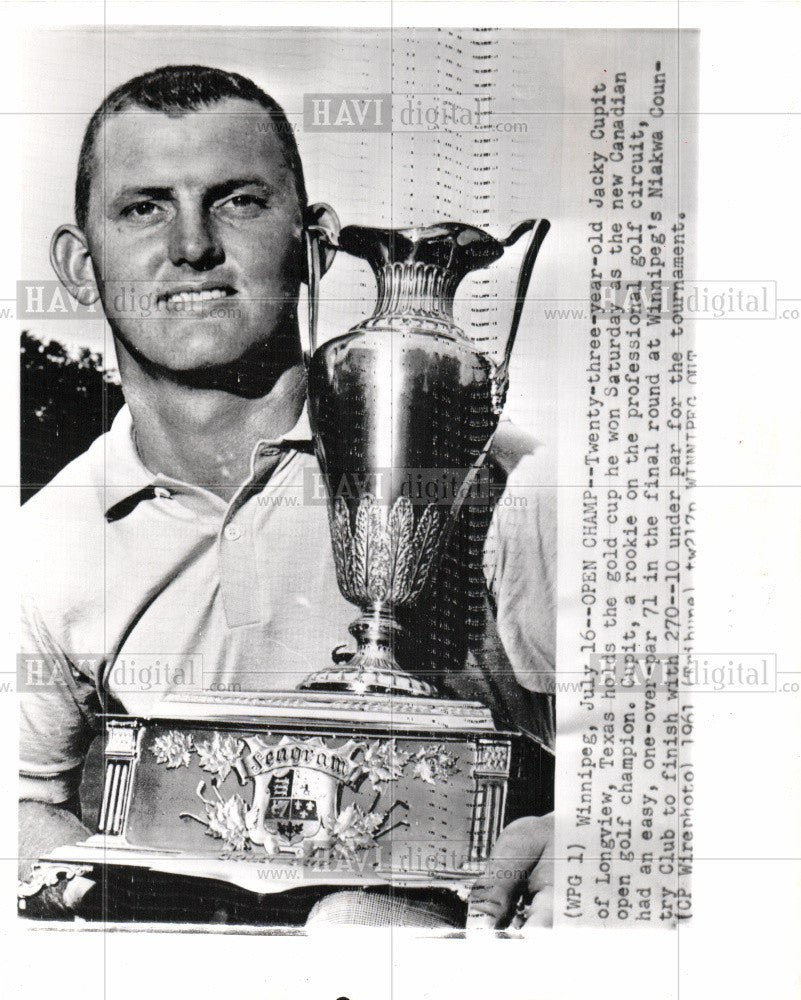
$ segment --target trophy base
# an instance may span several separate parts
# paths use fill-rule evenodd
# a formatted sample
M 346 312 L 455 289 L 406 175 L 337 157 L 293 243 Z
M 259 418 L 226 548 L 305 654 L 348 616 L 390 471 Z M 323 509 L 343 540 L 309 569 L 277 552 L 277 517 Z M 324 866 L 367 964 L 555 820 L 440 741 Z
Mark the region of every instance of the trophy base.
M 336 666 L 315 672 L 302 681 L 297 689 L 306 691 L 343 692 L 360 695 L 370 694 L 393 695 L 404 697 L 414 697 L 437 698 L 437 693 L 431 685 L 406 673 L 390 668 L 371 668 L 352 663 L 342 666 Z
M 104 781 L 96 834 L 80 845 L 61 848 L 43 859 L 33 884 L 21 887 L 22 909 L 55 870 L 86 874 L 105 887 L 103 917 L 124 921 L 158 919 L 141 913 L 183 913 L 184 900 L 210 901 L 214 913 L 220 899 L 234 913 L 251 914 L 266 894 L 287 901 L 271 903 L 263 913 L 290 913 L 318 892 L 379 886 L 452 893 L 463 899 L 483 869 L 501 827 L 518 816 L 546 812 L 553 802 L 536 805 L 531 797 L 553 782 L 537 746 L 522 736 L 498 730 L 487 707 L 475 702 L 408 696 L 294 690 L 258 694 L 211 692 L 167 696 L 149 716 L 105 716 L 102 758 Z
M 360 695 L 373 694 L 406 697 L 438 698 L 438 693 L 432 685 L 409 674 L 400 667 L 394 655 L 394 647 L 402 629 L 395 619 L 391 608 L 378 602 L 362 610 L 362 615 L 348 627 L 357 642 L 356 652 L 340 652 L 341 646 L 331 652 L 335 666 L 312 673 L 298 685 L 298 690 L 348 693 Z
M 56 860 L 82 864 L 145 867 L 157 871 L 229 882 L 262 894 L 320 884 L 340 887 L 381 884 L 424 886 L 471 883 L 480 872 L 502 825 L 515 736 L 495 729 L 488 709 L 476 703 L 423 698 L 294 691 L 259 694 L 167 696 L 149 717 L 106 716 L 103 760 L 105 776 L 97 835 L 78 848 L 65 849 Z

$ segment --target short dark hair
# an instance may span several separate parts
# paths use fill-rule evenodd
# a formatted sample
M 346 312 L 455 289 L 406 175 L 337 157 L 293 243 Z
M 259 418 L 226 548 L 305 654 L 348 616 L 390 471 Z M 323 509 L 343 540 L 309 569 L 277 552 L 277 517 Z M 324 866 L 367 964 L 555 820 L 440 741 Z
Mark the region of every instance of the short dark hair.
M 179 115 L 212 105 L 228 98 L 238 98 L 258 104 L 267 112 L 289 167 L 294 176 L 301 208 L 305 210 L 307 198 L 301 161 L 293 131 L 281 106 L 249 79 L 239 74 L 199 65 L 164 66 L 129 80 L 110 93 L 94 113 L 87 127 L 80 152 L 75 192 L 75 215 L 78 226 L 83 229 L 86 225 L 94 166 L 93 161 L 97 135 L 105 119 L 131 107 L 136 107 Z

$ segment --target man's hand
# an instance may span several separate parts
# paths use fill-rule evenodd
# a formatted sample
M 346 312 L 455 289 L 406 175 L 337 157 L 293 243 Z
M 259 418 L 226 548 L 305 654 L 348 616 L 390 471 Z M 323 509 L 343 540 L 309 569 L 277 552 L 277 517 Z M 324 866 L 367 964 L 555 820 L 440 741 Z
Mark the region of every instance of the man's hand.
M 24 800 L 19 803 L 19 880 L 25 884 L 34 877 L 33 864 L 37 858 L 45 856 L 56 848 L 66 844 L 76 844 L 88 837 L 91 831 L 80 822 L 75 815 L 65 808 L 38 801 Z M 52 884 L 46 883 L 32 896 L 23 898 L 25 916 L 39 918 L 62 919 L 73 914 L 81 914 L 90 902 L 90 893 L 96 883 L 80 874 L 70 878 L 63 878 Z
M 93 915 L 95 907 L 91 902 L 96 885 L 94 880 L 84 876 L 83 872 L 88 870 L 86 866 L 54 865 L 42 864 L 32 871 L 28 880 L 20 885 L 18 893 L 18 911 L 27 918 L 54 920 L 68 919 L 86 914 Z
M 542 817 L 529 817 L 518 819 L 503 830 L 494 847 L 485 872 L 474 885 L 470 897 L 468 915 L 468 927 L 503 928 L 509 926 L 516 928 L 551 927 L 553 917 L 554 845 L 554 822 L 552 813 Z

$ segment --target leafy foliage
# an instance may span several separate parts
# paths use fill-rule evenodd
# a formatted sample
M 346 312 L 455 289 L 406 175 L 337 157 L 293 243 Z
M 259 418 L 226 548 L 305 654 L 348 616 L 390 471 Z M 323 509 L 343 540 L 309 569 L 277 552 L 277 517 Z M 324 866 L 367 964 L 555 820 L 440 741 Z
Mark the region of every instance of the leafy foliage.
M 354 860 L 360 851 L 368 849 L 375 845 L 375 836 L 386 822 L 386 813 L 372 812 L 365 813 L 358 804 L 353 803 L 339 813 L 333 823 L 323 822 L 328 835 L 326 849 L 331 850 L 334 856 L 348 860 Z
M 450 774 L 459 770 L 456 766 L 457 759 L 446 751 L 443 744 L 438 744 L 420 749 L 414 756 L 415 763 L 413 775 L 430 785 L 435 785 L 437 779 L 445 778 Z
M 218 776 L 220 782 L 224 781 L 230 772 L 232 767 L 239 759 L 244 747 L 243 742 L 232 736 L 223 736 L 215 731 L 211 740 L 195 744 L 195 749 L 200 759 L 200 766 L 205 770 Z
M 166 764 L 168 769 L 178 768 L 183 765 L 189 767 L 193 747 L 192 736 L 173 730 L 155 739 L 151 750 L 158 762 Z
M 205 806 L 207 835 L 224 840 L 224 851 L 243 851 L 249 849 L 246 815 L 247 810 L 243 799 L 237 793 L 226 800 L 222 798 L 214 780 L 211 787 L 216 798 L 210 799 L 203 796 L 204 785 L 199 786 L 198 794 Z
M 123 403 L 122 388 L 112 380 L 112 374 L 104 368 L 101 356 L 84 347 L 75 355 L 56 339 L 45 342 L 26 331 L 21 335 L 21 480 L 23 501 L 33 495 L 73 459 L 87 449 L 94 439 L 106 430 Z
M 376 740 L 365 749 L 363 762 L 359 765 L 361 772 L 366 775 L 376 792 L 382 792 L 386 783 L 397 780 L 401 775 L 411 755 L 398 749 L 394 739 L 387 742 Z

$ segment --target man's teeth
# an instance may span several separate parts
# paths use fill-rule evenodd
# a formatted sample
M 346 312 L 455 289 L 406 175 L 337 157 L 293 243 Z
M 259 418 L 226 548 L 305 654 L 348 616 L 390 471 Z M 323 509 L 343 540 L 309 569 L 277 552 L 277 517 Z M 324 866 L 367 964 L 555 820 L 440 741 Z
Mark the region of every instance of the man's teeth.
M 227 297 L 229 293 L 225 289 L 219 288 L 195 291 L 184 291 L 171 294 L 167 296 L 166 302 L 169 303 L 195 304 L 222 298 Z

